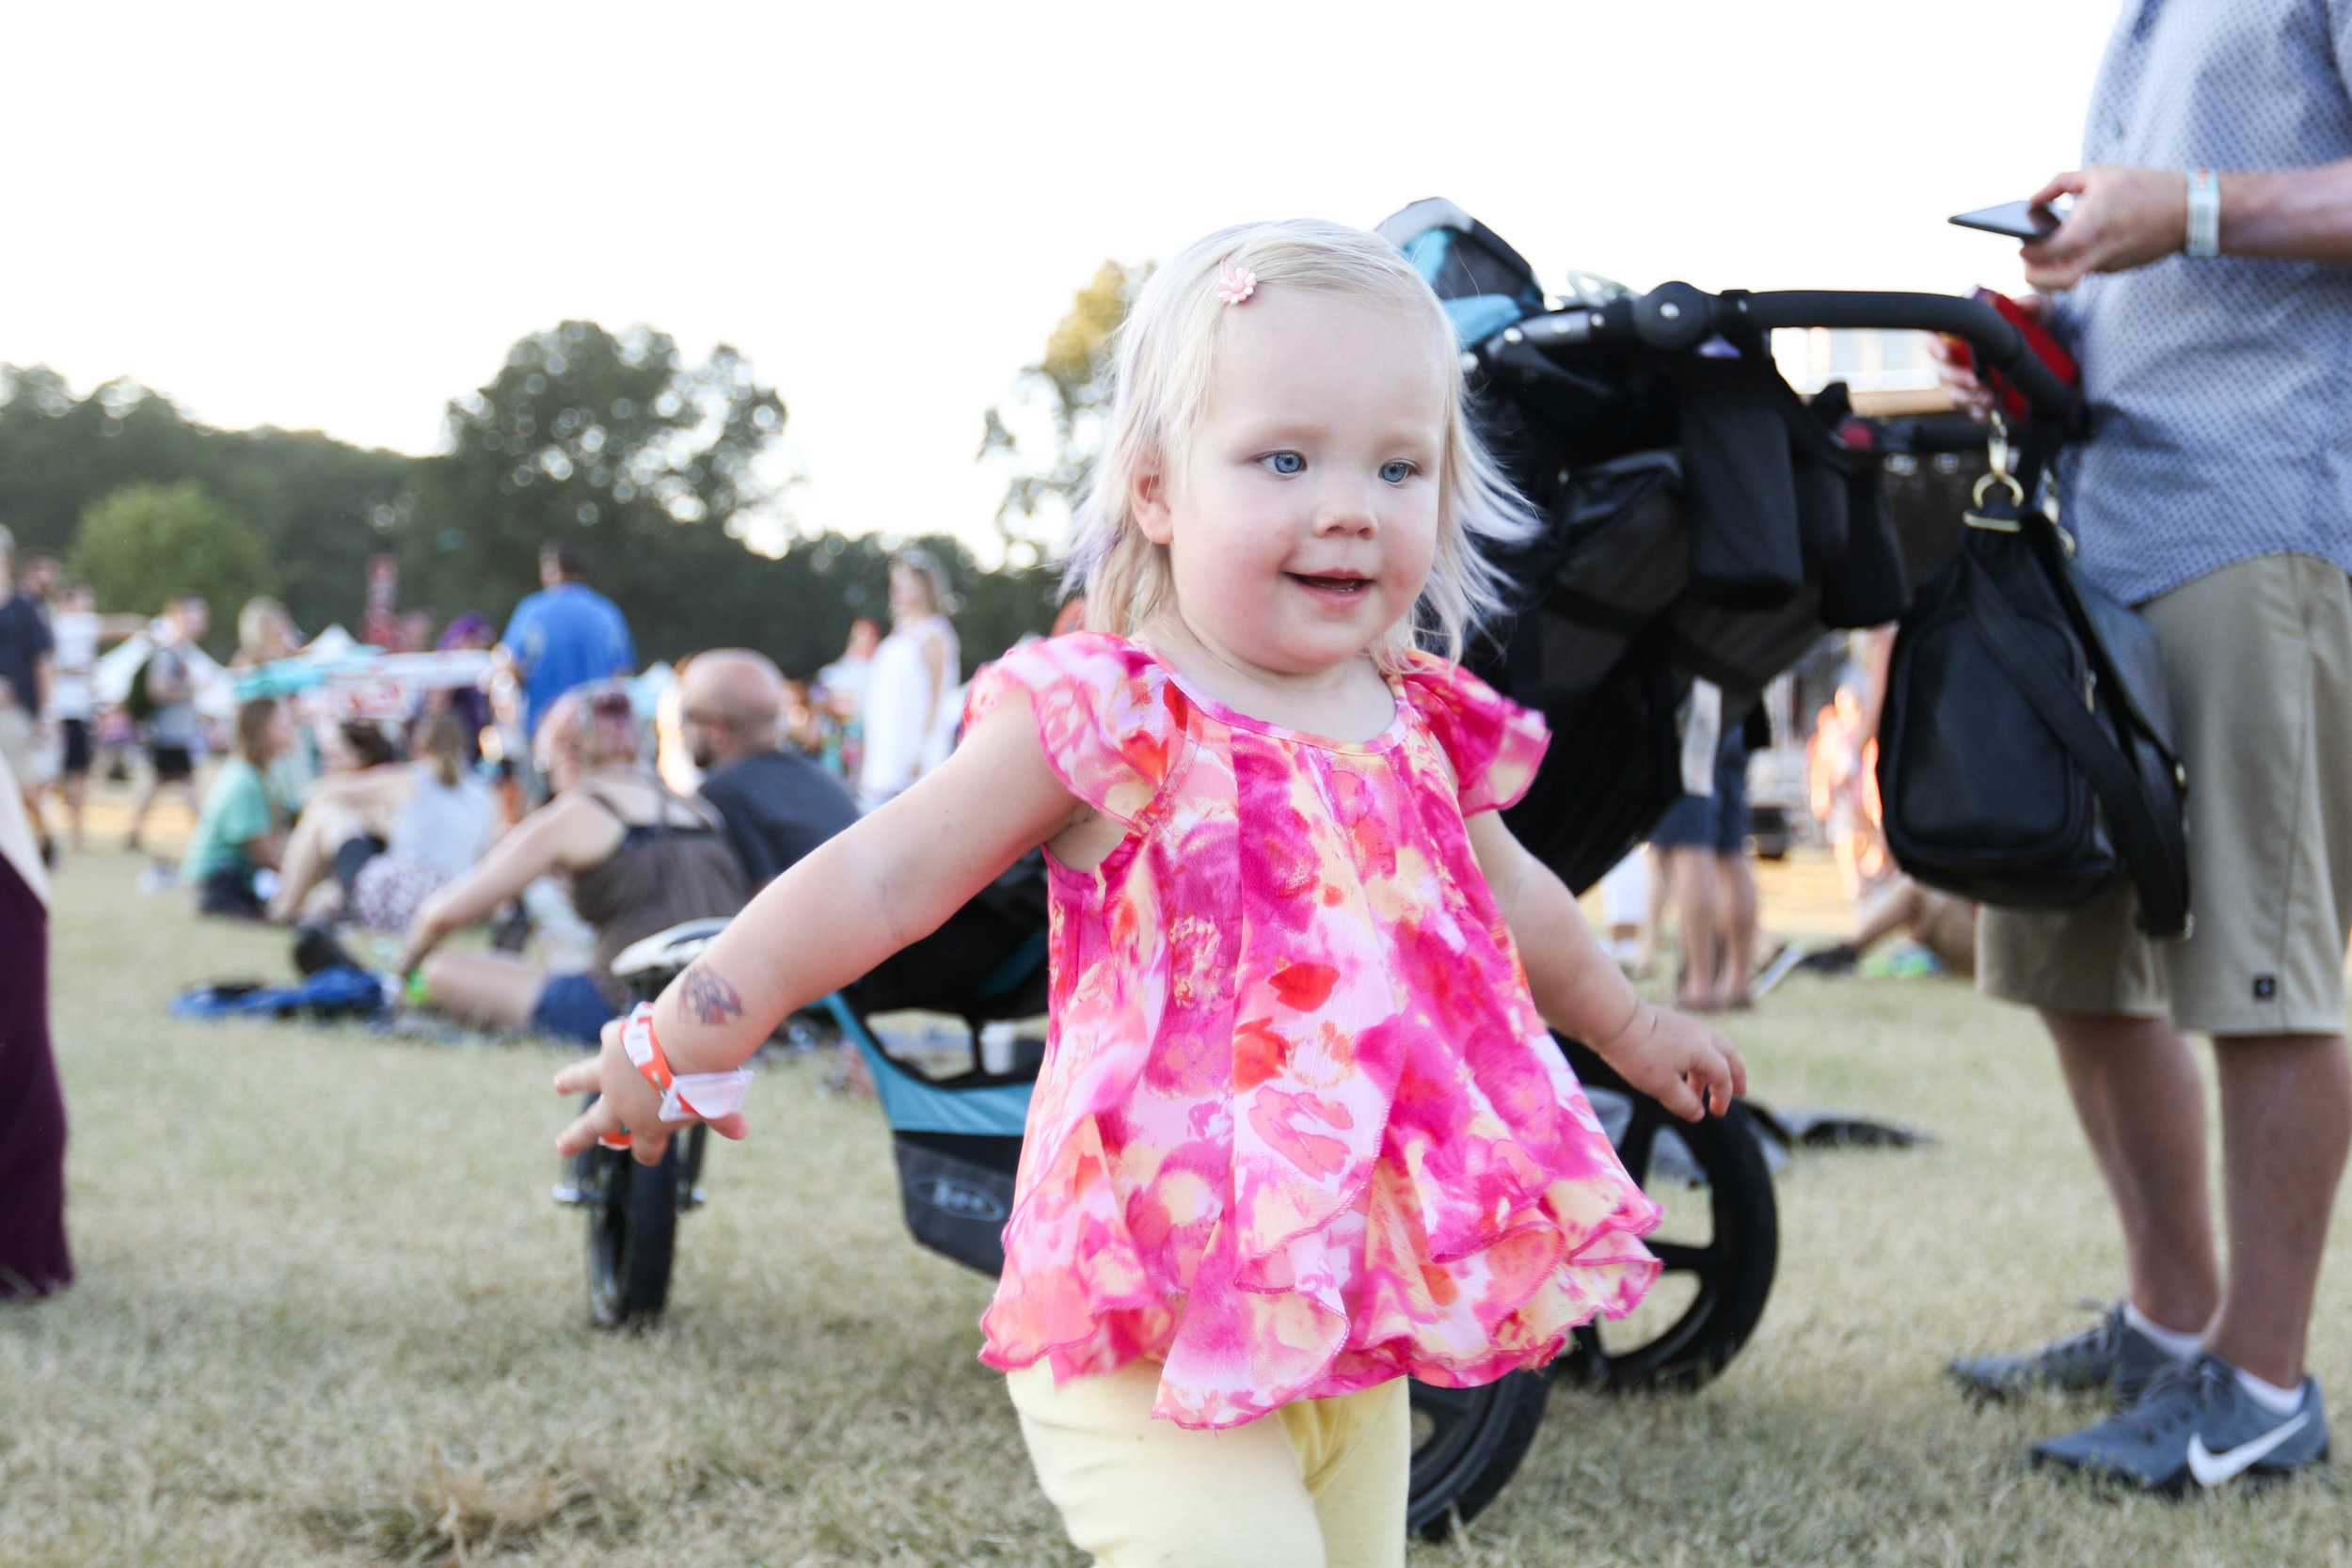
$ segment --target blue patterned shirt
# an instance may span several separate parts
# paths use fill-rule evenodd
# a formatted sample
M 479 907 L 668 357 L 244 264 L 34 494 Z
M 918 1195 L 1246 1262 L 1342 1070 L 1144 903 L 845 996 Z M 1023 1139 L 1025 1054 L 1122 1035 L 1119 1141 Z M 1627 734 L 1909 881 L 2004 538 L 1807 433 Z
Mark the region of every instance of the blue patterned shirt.
M 2263 554 L 2307 553 L 2352 572 L 2352 268 L 2282 260 L 2173 256 L 2131 272 L 2090 277 L 2060 299 L 2052 320 L 2080 359 L 2093 422 L 2090 439 L 2065 454 L 2058 468 L 2064 518 L 2081 544 L 2081 567 L 2093 581 L 2130 603 L 2145 601 L 2231 563 Z M 2352 0 L 2125 0 L 2092 96 L 2083 158 L 2089 164 L 2248 171 L 2300 168 L 2352 158 Z

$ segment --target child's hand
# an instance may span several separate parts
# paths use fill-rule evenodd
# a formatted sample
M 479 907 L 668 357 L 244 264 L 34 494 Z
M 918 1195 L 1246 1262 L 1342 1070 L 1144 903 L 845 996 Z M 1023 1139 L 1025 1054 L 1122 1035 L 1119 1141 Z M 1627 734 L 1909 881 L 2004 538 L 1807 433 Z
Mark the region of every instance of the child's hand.
M 601 1137 L 628 1132 L 631 1154 L 640 1164 L 658 1165 L 675 1129 L 691 1123 L 663 1123 L 659 1117 L 662 1097 L 631 1063 L 622 1044 L 623 1019 L 604 1024 L 598 1055 L 568 1065 L 555 1075 L 552 1087 L 560 1095 L 596 1091 L 600 1097 L 558 1137 L 557 1153 L 571 1157 L 596 1144 Z M 723 1136 L 739 1139 L 746 1135 L 746 1119 L 738 1112 L 708 1123 Z
M 1746 1094 L 1745 1065 L 1737 1048 L 1720 1031 L 1696 1019 L 1643 1003 L 1617 1040 L 1598 1053 L 1635 1089 L 1658 1101 L 1670 1114 L 1693 1122 L 1709 1114 L 1724 1116 L 1734 1098 Z

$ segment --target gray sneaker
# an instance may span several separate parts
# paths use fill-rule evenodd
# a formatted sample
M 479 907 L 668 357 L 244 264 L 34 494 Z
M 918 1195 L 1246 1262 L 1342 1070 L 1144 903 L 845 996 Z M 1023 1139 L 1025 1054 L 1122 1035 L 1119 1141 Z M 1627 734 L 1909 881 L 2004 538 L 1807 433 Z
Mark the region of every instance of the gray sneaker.
M 2275 1479 L 2328 1459 L 2328 1434 L 2317 1380 L 2304 1378 L 2297 1410 L 2281 1417 L 2247 1397 L 2231 1365 L 2208 1352 L 2159 1374 L 2134 1407 L 2080 1432 L 2032 1446 L 2032 1462 L 2175 1497 L 2195 1489 L 2215 1490 L 2241 1477 Z
M 1947 1364 L 1947 1371 L 1969 1395 L 1983 1401 L 2000 1401 L 2044 1389 L 2067 1393 L 2110 1393 L 2121 1407 L 2136 1402 L 2155 1374 L 2178 1363 L 2174 1357 L 2126 1321 L 2120 1302 L 2096 1323 L 2083 1331 L 2023 1354 L 1962 1356 Z

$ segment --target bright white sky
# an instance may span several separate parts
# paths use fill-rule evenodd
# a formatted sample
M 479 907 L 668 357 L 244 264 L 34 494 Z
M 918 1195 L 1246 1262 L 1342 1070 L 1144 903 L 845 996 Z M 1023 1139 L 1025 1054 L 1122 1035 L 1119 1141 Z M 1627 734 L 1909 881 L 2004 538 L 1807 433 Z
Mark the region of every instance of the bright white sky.
M 80 390 L 126 373 L 219 427 L 276 424 L 420 453 L 438 448 L 443 404 L 489 379 L 513 339 L 571 316 L 664 328 L 694 357 L 725 339 L 787 400 L 791 516 L 813 527 L 985 536 L 1005 476 L 972 461 L 982 423 L 1100 260 L 1162 258 L 1215 226 L 1303 214 L 1370 225 L 1418 197 L 1448 195 L 1513 243 L 1554 288 L 1572 265 L 1645 287 L 1677 276 L 1706 287 L 2019 288 L 2013 246 L 1944 224 L 1949 213 L 2023 197 L 2077 157 L 2083 109 L 2114 7 L 2106 0 L 1971 0 L 1964 6 L 1788 0 L 1724 3 L 1117 6 L 310 4 L 11 8 L 0 29 L 12 135 L 0 255 L 0 361 L 52 364 Z

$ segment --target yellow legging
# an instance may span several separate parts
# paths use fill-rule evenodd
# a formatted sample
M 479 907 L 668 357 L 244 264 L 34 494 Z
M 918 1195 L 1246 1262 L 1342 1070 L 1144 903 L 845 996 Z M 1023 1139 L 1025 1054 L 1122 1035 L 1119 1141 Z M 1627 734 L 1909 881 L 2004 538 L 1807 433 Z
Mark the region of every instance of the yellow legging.
M 1046 1362 L 1009 1374 L 1009 1387 L 1040 1484 L 1062 1516 L 1071 1540 L 1108 1568 L 1403 1568 L 1411 1433 L 1406 1384 L 1402 1378 L 1349 1396 L 1295 1402 L 1242 1428 L 1195 1432 L 1150 1416 L 1161 1369 L 1149 1361 L 1056 1386 Z

